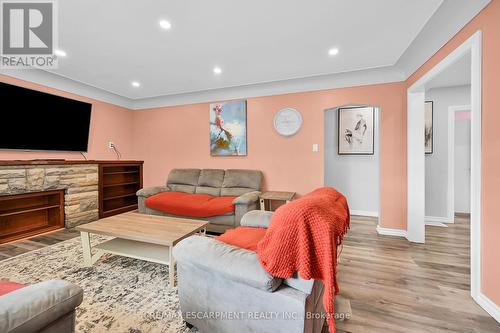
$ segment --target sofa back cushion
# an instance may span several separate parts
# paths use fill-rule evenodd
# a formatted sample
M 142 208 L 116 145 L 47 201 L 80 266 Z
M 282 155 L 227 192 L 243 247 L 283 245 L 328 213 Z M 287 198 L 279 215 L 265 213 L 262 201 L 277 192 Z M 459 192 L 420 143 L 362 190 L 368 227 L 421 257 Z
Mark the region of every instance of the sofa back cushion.
M 191 193 L 195 193 L 196 187 L 197 186 L 201 170 L 199 169 L 174 169 L 170 171 L 167 181 L 167 186 L 171 191 L 180 192 Z
M 251 170 L 231 169 L 227 169 L 225 173 L 224 179 L 221 190 L 221 196 L 238 196 L 248 192 L 255 191 L 259 191 L 261 187 L 262 176 L 262 172 L 258 170 Z
M 172 169 L 168 177 L 167 186 L 171 191 L 178 192 L 202 194 L 207 194 L 215 196 L 239 196 L 248 192 L 257 191 L 261 189 L 262 172 L 257 170 L 243 170 L 231 169 L 227 170 L 219 169 Z

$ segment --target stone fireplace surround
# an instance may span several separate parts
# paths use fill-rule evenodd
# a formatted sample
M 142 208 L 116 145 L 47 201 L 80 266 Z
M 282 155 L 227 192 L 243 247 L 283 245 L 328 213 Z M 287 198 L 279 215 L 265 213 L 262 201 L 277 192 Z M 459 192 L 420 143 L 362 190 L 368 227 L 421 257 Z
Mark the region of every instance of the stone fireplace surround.
M 47 163 L 23 165 L 0 165 L 0 195 L 9 195 L 65 189 L 64 201 L 65 221 L 65 228 L 71 228 L 80 224 L 97 220 L 99 217 L 98 204 L 98 164 L 65 164 L 62 161 L 61 164 Z

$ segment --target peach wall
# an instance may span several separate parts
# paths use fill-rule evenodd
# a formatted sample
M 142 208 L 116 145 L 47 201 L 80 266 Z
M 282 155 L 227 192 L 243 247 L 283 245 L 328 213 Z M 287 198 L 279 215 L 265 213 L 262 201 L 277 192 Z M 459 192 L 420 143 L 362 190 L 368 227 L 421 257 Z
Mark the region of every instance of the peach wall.
M 209 149 L 209 103 L 141 110 L 134 113 L 134 133 L 133 138 L 135 157 L 145 161 L 145 186 L 164 184 L 170 169 L 181 167 L 216 168 L 248 168 L 259 169 L 264 172 L 265 188 L 275 190 L 288 190 L 303 194 L 323 185 L 323 143 L 324 109 L 351 103 L 378 105 L 381 109 L 381 208 L 381 225 L 390 228 L 405 228 L 406 212 L 406 88 L 405 83 L 395 83 L 253 98 L 247 99 L 248 157 L 211 157 Z M 293 137 L 283 137 L 277 134 L 273 127 L 274 114 L 283 107 L 293 107 L 301 112 L 304 120 L 302 129 Z M 312 143 L 320 144 L 320 151 L 316 153 L 312 152 Z
M 133 123 L 132 122 L 132 115 L 133 111 L 107 103 L 99 101 L 25 81 L 2 75 L 0 75 L 0 82 L 16 85 L 82 101 L 92 103 L 92 112 L 91 125 L 89 139 L 89 148 L 87 156 L 90 159 L 106 159 L 111 160 L 116 159 L 115 153 L 106 146 L 109 141 L 113 141 L 122 154 L 123 159 L 130 159 L 133 157 L 132 152 L 131 136 Z M 80 153 L 54 152 L 31 152 L 0 150 L 0 160 L 17 159 L 36 159 L 53 158 L 78 160 L 83 158 Z M 2 106 L 2 112 L 9 112 L 8 108 Z M 20 131 L 21 136 L 24 133 Z
M 500 0 L 494 0 L 441 49 L 407 80 L 407 85 L 410 86 L 477 31 L 482 30 L 482 150 L 482 220 L 481 231 L 482 243 L 481 256 L 482 278 L 481 284 L 482 292 L 496 304 L 500 306 L 500 264 L 499 266 L 500 244 L 498 238 L 500 234 L 500 213 L 498 206 L 500 199 L 500 136 L 498 128 L 500 121 L 500 21 Z

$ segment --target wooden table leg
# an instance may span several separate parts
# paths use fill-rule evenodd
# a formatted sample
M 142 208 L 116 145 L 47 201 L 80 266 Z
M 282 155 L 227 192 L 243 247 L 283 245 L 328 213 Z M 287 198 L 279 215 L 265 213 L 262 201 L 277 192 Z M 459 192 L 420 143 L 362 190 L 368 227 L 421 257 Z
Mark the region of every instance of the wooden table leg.
M 171 246 L 167 249 L 169 249 L 169 287 L 172 288 L 174 287 L 175 283 L 175 261 L 172 252 L 172 246 Z
M 83 251 L 83 258 L 84 264 L 87 268 L 92 266 L 92 257 L 91 250 L 90 237 L 88 232 L 83 232 L 82 230 L 81 234 L 81 238 Z

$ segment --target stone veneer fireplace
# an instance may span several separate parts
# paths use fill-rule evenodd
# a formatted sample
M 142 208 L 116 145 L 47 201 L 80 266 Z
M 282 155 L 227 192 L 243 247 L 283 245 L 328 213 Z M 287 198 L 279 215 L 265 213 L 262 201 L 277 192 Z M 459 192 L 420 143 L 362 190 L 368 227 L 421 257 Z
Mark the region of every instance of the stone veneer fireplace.
M 64 190 L 64 199 L 65 227 L 70 228 L 80 224 L 96 220 L 99 218 L 98 202 L 98 164 L 71 164 L 67 165 L 63 164 L 35 165 L 24 165 L 0 166 L 0 196 L 58 190 Z

